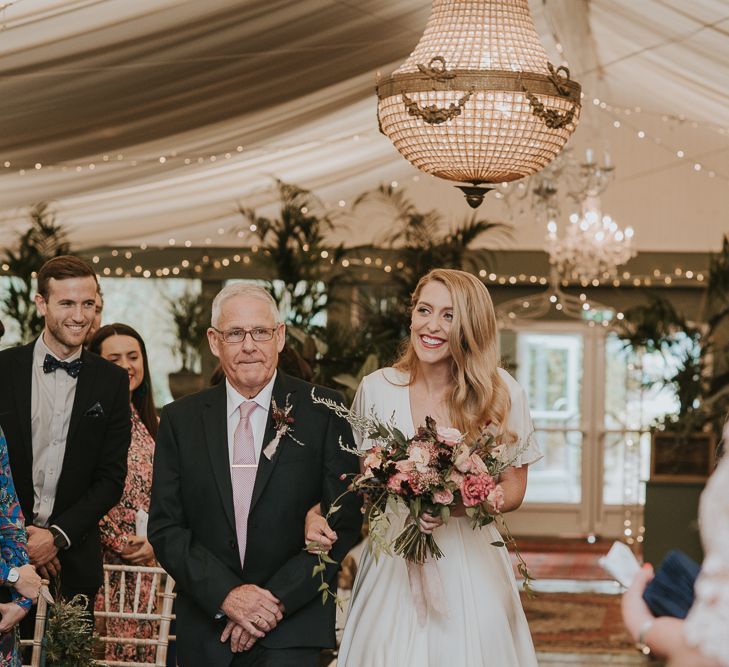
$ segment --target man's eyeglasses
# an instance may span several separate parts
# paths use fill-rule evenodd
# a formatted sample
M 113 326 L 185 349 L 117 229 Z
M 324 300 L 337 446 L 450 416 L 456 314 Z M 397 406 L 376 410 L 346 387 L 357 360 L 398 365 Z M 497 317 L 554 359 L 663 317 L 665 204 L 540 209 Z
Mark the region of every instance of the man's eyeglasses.
M 271 328 L 259 327 L 248 329 L 236 328 L 223 331 L 214 327 L 210 327 L 219 334 L 225 343 L 234 344 L 238 344 L 243 342 L 249 333 L 254 342 L 265 342 L 269 341 L 273 338 L 274 334 L 278 327 Z

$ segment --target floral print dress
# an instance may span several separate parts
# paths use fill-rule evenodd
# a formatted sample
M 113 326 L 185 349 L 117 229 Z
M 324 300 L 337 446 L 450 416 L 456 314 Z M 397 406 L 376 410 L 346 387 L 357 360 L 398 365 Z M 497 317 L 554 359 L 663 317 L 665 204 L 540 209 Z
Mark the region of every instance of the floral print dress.
M 132 404 L 132 434 L 128 457 L 128 471 L 124 490 L 119 503 L 100 522 L 104 564 L 131 564 L 120 556 L 126 547 L 128 538 L 136 534 L 136 516 L 138 509 L 149 512 L 155 442 Z M 152 621 L 138 621 L 106 618 L 106 635 L 112 637 L 152 638 L 156 632 Z M 155 646 L 107 643 L 105 660 L 151 662 L 155 661 Z M 138 613 L 145 613 L 151 595 L 156 594 L 152 589 L 152 575 L 142 575 L 139 601 L 137 609 Z M 110 573 L 108 596 L 111 611 L 118 610 L 120 590 L 120 573 Z M 132 612 L 137 576 L 126 576 L 124 600 L 125 611 Z M 104 611 L 103 586 L 97 597 L 95 607 L 97 611 Z M 156 606 L 153 600 L 152 609 Z
M 26 546 L 27 542 L 24 520 L 11 475 L 7 445 L 3 432 L 0 429 L 0 583 L 5 583 L 11 567 L 21 567 L 29 562 Z M 5 667 L 21 667 L 22 664 L 17 646 L 17 626 L 12 631 L 0 635 L 0 666 Z M 20 596 L 13 588 L 10 593 L 12 601 L 27 610 L 31 608 L 31 600 Z

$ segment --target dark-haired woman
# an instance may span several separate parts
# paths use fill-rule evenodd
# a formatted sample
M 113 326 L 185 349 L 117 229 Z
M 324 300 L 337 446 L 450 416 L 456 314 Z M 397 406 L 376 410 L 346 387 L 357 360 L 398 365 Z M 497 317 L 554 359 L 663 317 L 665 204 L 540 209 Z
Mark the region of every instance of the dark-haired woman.
M 124 490 L 120 502 L 102 520 L 100 525 L 105 564 L 154 565 L 154 553 L 143 529 L 138 533 L 139 518 L 145 517 L 149 510 L 155 438 L 158 427 L 158 417 L 154 404 L 148 360 L 145 345 L 140 335 L 132 327 L 116 323 L 101 327 L 90 342 L 89 350 L 124 368 L 129 374 L 132 423 L 132 437 L 128 458 L 128 471 Z M 155 647 L 124 644 L 107 644 L 105 660 L 154 662 Z M 149 638 L 155 633 L 151 622 L 130 620 L 106 619 L 107 636 Z M 142 579 L 138 612 L 146 612 L 152 585 L 151 576 L 145 575 Z M 120 575 L 111 572 L 108 594 L 111 608 L 118 607 L 120 588 Z M 135 596 L 136 576 L 126 576 L 125 608 L 131 612 Z M 103 592 L 96 599 L 96 610 L 104 610 Z

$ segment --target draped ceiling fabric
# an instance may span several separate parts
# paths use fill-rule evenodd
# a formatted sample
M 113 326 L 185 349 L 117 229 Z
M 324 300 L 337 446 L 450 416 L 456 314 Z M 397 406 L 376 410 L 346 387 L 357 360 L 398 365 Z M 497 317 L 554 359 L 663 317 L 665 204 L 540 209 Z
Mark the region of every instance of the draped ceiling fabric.
M 274 177 L 312 189 L 334 209 L 383 182 L 397 181 L 421 209 L 439 207 L 451 221 L 469 213 L 461 194 L 448 184 L 415 172 L 377 131 L 374 85 L 377 72 L 390 73 L 418 42 L 430 12 L 429 0 L 32 0 L 0 0 L 0 143 L 0 245 L 11 242 L 14 232 L 27 226 L 28 205 L 51 200 L 75 247 L 178 243 L 239 245 L 237 204 L 273 212 L 275 199 Z M 553 63 L 564 58 L 585 92 L 583 120 L 569 144 L 577 154 L 592 146 L 598 155 L 608 149 L 616 166 L 616 179 L 603 196 L 603 208 L 622 224 L 635 227 L 638 249 L 702 251 L 718 247 L 729 209 L 729 4 L 722 0 L 530 0 L 536 25 Z M 517 228 L 513 248 L 540 249 L 545 231 L 529 213 L 519 217 L 491 194 L 480 211 L 486 217 L 513 222 Z M 352 218 L 344 240 L 352 245 L 372 242 L 389 222 L 383 217 Z M 592 103 L 595 98 L 608 104 L 605 110 Z

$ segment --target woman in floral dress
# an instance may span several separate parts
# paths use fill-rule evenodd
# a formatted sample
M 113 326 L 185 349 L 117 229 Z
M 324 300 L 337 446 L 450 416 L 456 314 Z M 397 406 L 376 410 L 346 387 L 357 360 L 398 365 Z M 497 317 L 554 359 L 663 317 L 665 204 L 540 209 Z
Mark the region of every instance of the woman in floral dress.
M 6 440 L 0 428 L 0 584 L 6 585 L 11 568 L 23 568 L 24 573 L 29 560 L 26 547 L 27 541 L 23 516 L 15 490 L 11 474 Z M 21 667 L 21 661 L 18 649 L 16 631 L 17 625 L 26 615 L 32 604 L 31 599 L 23 597 L 12 587 L 9 597 L 11 601 L 0 603 L 0 666 L 5 667 Z M 37 582 L 36 591 L 40 586 L 40 579 L 33 570 L 31 578 Z
M 128 325 L 116 323 L 99 328 L 88 348 L 129 372 L 132 421 L 132 437 L 128 457 L 128 471 L 124 490 L 120 502 L 102 520 L 100 525 L 104 562 L 108 564 L 155 565 L 153 550 L 145 535 L 137 535 L 137 516 L 139 509 L 148 514 L 149 509 L 155 438 L 158 426 L 158 418 L 154 404 L 146 348 L 140 335 Z M 121 620 L 108 618 L 106 622 L 106 635 L 112 637 L 152 638 L 156 632 L 152 621 Z M 105 656 L 105 660 L 155 662 L 155 646 L 108 643 Z M 151 575 L 143 575 L 138 608 L 139 612 L 145 613 L 150 597 L 153 593 Z M 118 608 L 120 574 L 111 573 L 108 591 L 110 609 Z M 132 611 L 137 577 L 126 576 L 125 611 Z M 105 610 L 103 590 L 96 599 L 96 611 Z

